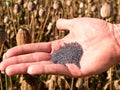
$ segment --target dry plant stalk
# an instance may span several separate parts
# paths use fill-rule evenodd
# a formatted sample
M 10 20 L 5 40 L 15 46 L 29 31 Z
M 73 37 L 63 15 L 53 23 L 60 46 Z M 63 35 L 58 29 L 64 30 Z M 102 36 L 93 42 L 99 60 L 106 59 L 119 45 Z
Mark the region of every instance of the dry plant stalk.
M 101 6 L 101 10 L 100 13 L 103 18 L 105 18 L 109 17 L 113 14 L 113 10 L 112 5 L 108 3 L 104 3 L 102 7 Z
M 26 75 L 21 75 L 19 83 L 21 84 L 20 89 L 21 90 L 39 90 L 38 87 L 37 78 L 34 76 L 30 76 L 32 75 L 24 74 Z
M 6 36 L 7 35 L 5 31 L 5 26 L 3 24 L 0 24 L 0 57 L 2 57 L 2 52 L 3 52 L 4 43 L 6 39 Z M 3 84 L 2 84 L 2 76 L 1 76 L 1 71 L 0 71 L 0 86 L 1 86 L 1 90 L 3 90 Z M 7 85 L 7 82 L 6 82 L 6 85 Z M 6 86 L 6 89 L 7 89 L 7 86 Z M 5 76 L 6 77 L 6 75 Z M 6 78 L 7 79 L 7 78 Z M 6 81 L 7 81 L 7 80 Z
M 35 78 L 27 74 L 25 75 L 21 75 L 20 79 L 21 87 L 20 86 L 21 90 L 34 90 L 38 89 L 38 86 L 36 82 L 37 82 L 37 78 L 35 81 Z M 31 36 L 28 30 L 24 28 L 20 28 L 18 31 L 17 35 L 16 36 L 17 45 L 21 45 L 29 43 L 31 43 Z
M 46 83 L 45 81 L 45 83 L 48 88 L 48 90 L 56 90 L 55 87 L 56 89 L 56 84 L 57 80 L 56 82 L 57 77 L 55 75 L 51 75 L 51 77 L 49 81 L 48 79 Z
M 4 43 L 6 39 L 7 34 L 6 34 L 5 30 L 5 26 L 1 24 L 0 25 L 0 57 L 2 57 L 3 47 L 4 47 Z
M 59 85 L 59 90 L 65 90 L 66 89 L 65 84 L 66 84 L 65 79 L 63 76 L 59 76 L 57 81 L 58 87 Z
M 78 80 L 77 80 L 75 85 L 78 90 L 83 90 L 83 89 L 84 85 L 83 87 L 84 81 L 83 83 L 83 78 L 78 78 Z
M 4 25 L 0 25 L 0 47 L 1 47 L 6 39 L 6 34 Z

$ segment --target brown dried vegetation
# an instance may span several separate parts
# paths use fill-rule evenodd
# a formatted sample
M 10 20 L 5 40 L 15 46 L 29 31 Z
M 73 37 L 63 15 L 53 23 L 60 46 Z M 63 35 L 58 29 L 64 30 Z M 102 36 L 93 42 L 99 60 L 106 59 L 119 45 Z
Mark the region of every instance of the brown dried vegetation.
M 109 22 L 114 23 L 120 23 L 120 0 L 0 0 L 0 48 L 1 46 L 0 58 L 2 61 L 2 57 L 3 53 L 14 46 L 29 43 L 33 43 L 40 42 L 49 41 L 57 39 L 62 38 L 69 32 L 66 31 L 58 31 L 55 26 L 56 20 L 60 18 L 66 18 L 83 17 L 87 16 L 88 17 L 93 17 L 103 19 Z M 19 75 L 11 77 L 8 77 L 8 76 L 4 74 L 0 74 L 0 90 L 120 90 L 120 66 L 118 65 L 116 66 L 111 68 L 107 71 L 101 74 L 82 78 L 72 78 L 63 76 L 49 75 L 39 75 L 35 76 L 25 75 Z

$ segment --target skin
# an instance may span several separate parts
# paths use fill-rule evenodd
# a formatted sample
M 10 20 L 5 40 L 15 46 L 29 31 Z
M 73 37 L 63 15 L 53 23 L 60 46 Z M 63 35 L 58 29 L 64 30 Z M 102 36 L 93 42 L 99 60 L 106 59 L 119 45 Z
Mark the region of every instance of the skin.
M 5 72 L 8 76 L 19 74 L 25 74 L 27 73 L 32 75 L 41 74 L 47 74 L 64 75 L 77 77 L 81 77 L 100 73 L 107 70 L 112 66 L 118 64 L 120 61 L 120 45 L 119 40 L 120 42 L 120 36 L 118 32 L 120 31 L 119 26 L 120 25 L 108 23 L 105 21 L 99 19 L 91 18 L 76 18 L 72 19 L 59 19 L 57 22 L 56 27 L 60 30 L 68 30 L 71 32 L 63 38 L 61 39 L 49 42 L 39 43 L 35 43 L 18 46 L 14 47 L 10 49 L 5 53 L 3 57 L 3 61 L 0 64 L 0 70 Z M 64 45 L 64 43 L 69 43 L 71 42 L 78 42 L 82 47 L 84 52 L 79 63 L 80 64 L 80 68 L 73 64 L 68 64 L 64 65 L 58 64 L 53 64 L 55 63 L 49 61 L 51 57 L 51 55 L 55 50 L 59 49 L 59 47 Z

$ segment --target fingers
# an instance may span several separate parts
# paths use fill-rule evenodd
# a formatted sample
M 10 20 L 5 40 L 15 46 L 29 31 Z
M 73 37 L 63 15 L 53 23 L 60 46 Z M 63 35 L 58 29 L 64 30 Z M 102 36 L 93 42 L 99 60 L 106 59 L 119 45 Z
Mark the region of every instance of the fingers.
M 19 55 L 24 54 L 36 52 L 51 52 L 51 43 L 50 42 L 46 42 L 44 43 L 34 43 L 22 45 L 14 47 L 8 50 L 4 56 L 4 57 L 9 58 L 10 57 Z
M 76 77 L 85 76 L 84 74 L 83 76 L 81 69 L 76 66 L 77 65 L 71 64 L 67 64 L 66 66 L 61 64 L 53 64 L 53 62 L 47 61 L 40 61 L 42 62 L 30 63 L 23 63 L 11 65 L 7 67 L 5 71 L 7 75 L 12 76 L 10 75 L 25 74 L 35 75 L 39 74 L 37 75 L 42 74 L 47 74 L 62 75 L 72 76 Z
M 24 63 L 22 64 L 17 64 L 8 66 L 5 70 L 5 72 L 8 76 L 20 74 L 26 74 L 27 73 L 27 69 L 30 64 L 31 63 L 27 64 L 29 63 L 26 64 Z
M 61 75 L 66 75 L 71 76 L 71 74 L 68 69 L 65 65 L 57 64 L 41 64 L 43 65 L 39 64 L 41 65 L 37 64 L 38 65 L 33 65 L 29 66 L 28 71 L 27 70 L 28 74 L 34 75 L 39 74 L 48 74 Z
M 70 30 L 71 26 L 72 28 L 71 24 L 72 20 L 64 19 L 59 19 L 58 21 L 57 19 L 56 27 L 61 30 Z
M 42 62 L 30 63 L 24 63 L 11 65 L 6 68 L 5 73 L 10 76 L 12 75 L 23 74 L 27 74 L 28 67 L 31 65 L 35 65 L 39 64 L 37 65 L 46 64 L 52 64 L 52 62 L 48 61 L 40 61 Z M 39 69 L 40 69 L 40 68 L 39 67 Z
M 37 53 L 33 53 L 21 55 L 8 58 L 7 59 L 2 61 L 0 64 L 0 70 L 4 71 L 5 70 L 7 66 L 15 64 L 24 63 L 37 62 L 45 60 L 49 60 L 51 56 L 50 53 L 40 52 L 35 52 Z
M 53 62 L 47 61 L 42 61 L 44 62 L 32 63 L 24 63 L 12 65 L 7 67 L 6 70 L 6 74 L 10 76 L 13 75 L 22 74 L 26 74 L 27 73 L 32 75 L 41 74 L 47 74 L 62 75 L 66 75 L 71 76 L 71 75 L 68 69 L 65 65 L 55 64 L 51 63 Z

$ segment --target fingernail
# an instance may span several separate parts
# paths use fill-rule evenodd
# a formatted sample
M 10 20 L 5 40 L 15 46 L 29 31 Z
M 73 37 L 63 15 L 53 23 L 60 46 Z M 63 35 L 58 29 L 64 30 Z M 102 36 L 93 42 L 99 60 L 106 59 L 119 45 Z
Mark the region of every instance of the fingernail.
M 32 71 L 33 68 L 29 67 L 27 71 L 27 73 L 32 74 L 33 69 Z
M 3 55 L 3 59 L 4 61 L 7 57 L 5 52 Z

